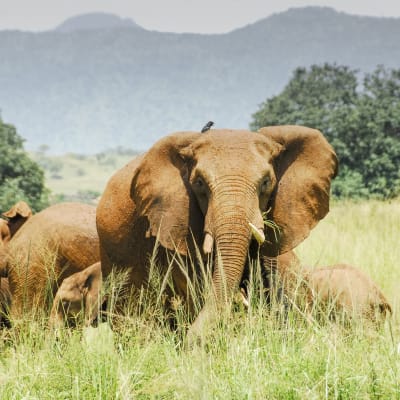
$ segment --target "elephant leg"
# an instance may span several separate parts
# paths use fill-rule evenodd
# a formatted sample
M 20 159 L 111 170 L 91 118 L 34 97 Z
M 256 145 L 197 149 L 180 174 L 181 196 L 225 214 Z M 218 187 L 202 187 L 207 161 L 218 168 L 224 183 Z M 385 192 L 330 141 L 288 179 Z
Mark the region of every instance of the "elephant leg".
M 0 278 L 0 328 L 11 328 L 11 324 L 9 318 L 9 310 L 11 303 L 11 294 L 9 288 L 8 278 Z

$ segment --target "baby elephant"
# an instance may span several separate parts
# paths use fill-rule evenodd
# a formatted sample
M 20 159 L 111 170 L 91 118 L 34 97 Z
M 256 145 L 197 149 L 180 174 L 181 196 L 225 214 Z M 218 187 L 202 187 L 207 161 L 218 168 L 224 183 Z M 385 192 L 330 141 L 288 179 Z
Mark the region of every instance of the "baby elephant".
M 55 296 L 50 316 L 49 325 L 52 327 L 57 327 L 64 326 L 65 321 L 69 324 L 74 325 L 79 318 L 83 318 L 85 326 L 88 326 L 97 318 L 102 281 L 101 266 L 100 261 L 83 270 L 64 279 Z
M 391 313 L 392 309 L 383 293 L 371 279 L 359 269 L 350 265 L 344 264 L 339 264 L 333 266 L 307 270 L 304 276 L 304 280 L 306 285 L 307 299 L 308 306 L 315 307 L 320 310 L 322 309 L 327 310 L 331 317 L 338 312 L 342 312 L 347 316 L 360 316 L 371 320 L 376 321 L 379 316 L 386 316 L 387 313 Z

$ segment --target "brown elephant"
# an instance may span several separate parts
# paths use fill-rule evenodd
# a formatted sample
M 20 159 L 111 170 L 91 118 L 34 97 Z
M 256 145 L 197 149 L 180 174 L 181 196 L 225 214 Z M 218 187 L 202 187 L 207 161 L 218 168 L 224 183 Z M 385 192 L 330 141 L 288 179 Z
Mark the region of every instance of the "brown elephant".
M 113 267 L 130 271 L 130 285 L 139 288 L 147 283 L 149 256 L 158 242 L 157 262 L 165 271 L 176 253 L 182 258 L 193 261 L 197 259 L 196 245 L 204 258 L 211 254 L 216 255 L 212 275 L 212 296 L 207 298 L 189 333 L 194 337 L 216 317 L 216 309 L 221 309 L 236 291 L 243 275 L 253 234 L 261 244 L 260 251 L 261 256 L 275 257 L 292 249 L 307 237 L 310 231 L 328 212 L 331 179 L 337 174 L 337 156 L 320 131 L 300 126 L 265 127 L 256 132 L 241 130 L 209 130 L 205 133 L 191 132 L 179 132 L 161 139 L 145 154 L 126 165 L 110 179 L 98 205 L 97 220 L 103 277 L 107 277 Z M 183 271 L 172 263 L 172 278 L 175 292 L 188 299 L 188 280 L 199 272 L 196 267 Z M 264 225 L 264 216 L 275 224 Z
M 0 328 L 6 327 L 10 328 L 9 314 L 9 310 L 11 303 L 11 295 L 9 287 L 9 283 L 8 278 L 0 277 Z
M 27 203 L 23 201 L 18 201 L 12 208 L 6 212 L 1 215 L 7 219 L 0 219 L 0 247 L 8 242 L 14 235 L 18 230 L 26 221 L 26 220 L 32 216 L 32 212 L 30 208 Z
M 90 266 L 99 260 L 99 245 L 95 219 L 96 208 L 89 205 L 77 203 L 62 203 L 50 207 L 32 216 L 18 231 L 8 245 L 7 265 L 10 289 L 12 296 L 11 314 L 12 318 L 21 316 L 23 312 L 37 307 L 42 308 L 50 303 L 63 279 Z
M 380 315 L 384 316 L 392 312 L 390 304 L 378 286 L 360 269 L 347 264 L 338 264 L 333 266 L 306 270 L 304 277 L 307 293 L 307 304 L 310 309 L 315 308 L 326 311 L 332 316 L 338 313 L 342 313 L 349 317 L 361 317 L 375 321 Z
M 7 244 L 24 223 L 32 216 L 32 211 L 26 202 L 22 201 L 18 201 L 12 208 L 6 212 L 2 214 L 6 219 L 0 218 L 0 277 L 5 278 L 7 277 L 6 261 L 7 255 Z
M 102 281 L 101 266 L 99 261 L 80 272 L 75 273 L 64 279 L 56 293 L 50 315 L 49 325 L 53 327 L 63 326 L 65 321 L 70 325 L 74 325 L 81 315 L 86 326 L 90 325 L 97 317 L 101 301 L 100 300 Z

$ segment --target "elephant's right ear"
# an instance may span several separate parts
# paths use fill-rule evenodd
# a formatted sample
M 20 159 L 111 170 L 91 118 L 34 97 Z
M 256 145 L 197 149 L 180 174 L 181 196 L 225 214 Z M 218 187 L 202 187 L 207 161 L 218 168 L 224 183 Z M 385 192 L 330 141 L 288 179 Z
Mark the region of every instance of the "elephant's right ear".
M 28 204 L 24 201 L 19 201 L 9 210 L 3 213 L 2 215 L 6 217 L 10 220 L 20 217 L 24 218 L 28 218 L 32 215 L 32 211 Z
M 265 246 L 267 255 L 273 256 L 284 253 L 294 248 L 308 236 L 311 229 L 329 212 L 330 183 L 337 173 L 338 163 L 336 155 L 333 149 L 321 133 L 317 130 L 300 126 L 274 126 L 261 128 L 259 132 L 282 146 L 282 150 L 274 161 L 274 167 L 277 180 L 277 184 L 270 200 L 268 218 L 273 220 L 279 228 L 279 240 L 274 240 Z M 267 227 L 267 236 L 274 237 L 274 230 Z
M 157 237 L 163 247 L 173 250 L 178 250 L 182 255 L 187 253 L 187 244 L 191 242 L 192 237 L 199 238 L 202 233 L 202 215 L 195 198 L 188 184 L 188 173 L 190 154 L 190 145 L 200 137 L 200 133 L 192 132 L 179 132 L 166 137 L 157 142 L 144 156 L 133 179 L 131 189 L 131 196 L 136 206 L 138 214 L 147 218 L 149 223 L 148 236 Z

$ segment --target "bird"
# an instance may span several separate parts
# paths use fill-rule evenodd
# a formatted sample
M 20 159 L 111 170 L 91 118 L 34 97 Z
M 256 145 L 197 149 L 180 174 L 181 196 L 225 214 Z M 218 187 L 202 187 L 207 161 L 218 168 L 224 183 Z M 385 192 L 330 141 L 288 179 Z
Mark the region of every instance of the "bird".
M 203 133 L 211 129 L 211 128 L 214 124 L 214 122 L 212 121 L 210 121 L 202 128 L 201 133 Z

